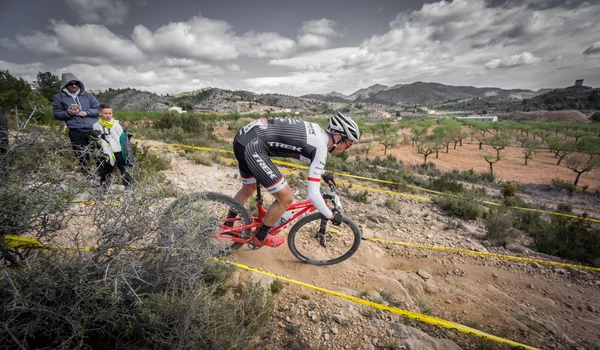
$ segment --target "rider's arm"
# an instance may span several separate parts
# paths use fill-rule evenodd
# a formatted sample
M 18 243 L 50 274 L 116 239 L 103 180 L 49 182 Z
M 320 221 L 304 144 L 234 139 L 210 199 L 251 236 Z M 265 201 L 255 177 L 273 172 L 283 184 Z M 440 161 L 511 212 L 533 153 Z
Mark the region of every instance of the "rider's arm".
M 332 212 L 326 204 L 320 192 L 320 185 L 321 177 L 323 174 L 327 156 L 327 151 L 326 147 L 322 147 L 316 149 L 316 154 L 311 163 L 309 168 L 308 179 L 308 198 L 320 213 L 327 218 L 332 218 L 333 214 Z

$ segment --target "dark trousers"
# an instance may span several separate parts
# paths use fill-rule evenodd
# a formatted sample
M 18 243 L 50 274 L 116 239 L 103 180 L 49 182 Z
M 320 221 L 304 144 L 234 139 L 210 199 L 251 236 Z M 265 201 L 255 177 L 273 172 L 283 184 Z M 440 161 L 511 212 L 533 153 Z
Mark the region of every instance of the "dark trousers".
M 115 164 L 120 171 L 123 179 L 123 183 L 126 187 L 130 185 L 133 179 L 129 172 L 128 172 L 121 152 L 115 152 L 114 155 L 116 159 Z M 100 163 L 99 171 L 100 177 L 100 181 L 101 185 L 105 186 L 107 180 L 112 174 L 114 168 L 107 159 L 103 159 Z
M 76 157 L 79 164 L 81 168 L 82 173 L 87 176 L 91 173 L 90 164 L 90 159 L 91 147 L 90 145 L 92 141 L 90 137 L 91 131 L 83 131 L 76 129 L 69 129 L 68 134 Z

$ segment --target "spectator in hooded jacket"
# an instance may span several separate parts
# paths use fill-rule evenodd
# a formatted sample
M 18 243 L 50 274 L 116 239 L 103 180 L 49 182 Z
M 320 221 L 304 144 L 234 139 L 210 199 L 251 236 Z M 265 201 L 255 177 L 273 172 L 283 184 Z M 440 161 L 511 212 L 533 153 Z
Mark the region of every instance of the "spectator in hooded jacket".
M 120 170 L 126 191 L 130 191 L 133 179 L 129 172 L 127 171 L 125 161 L 122 154 L 121 137 L 124 132 L 119 122 L 113 118 L 113 112 L 111 106 L 102 103 L 99 108 L 100 117 L 97 123 L 92 128 L 101 132 L 101 136 L 99 140 L 102 144 L 103 152 L 108 156 L 101 160 L 99 167 L 100 183 L 107 190 L 109 185 L 107 181 L 111 175 L 115 165 Z
M 93 184 L 95 176 L 90 167 L 90 151 L 88 147 L 91 143 L 90 134 L 94 125 L 98 120 L 98 107 L 99 103 L 93 95 L 85 91 L 85 85 L 71 73 L 64 73 L 61 78 L 60 93 L 53 96 L 53 115 L 55 119 L 64 121 L 69 130 L 69 136 L 79 164 L 84 175 L 88 183 Z

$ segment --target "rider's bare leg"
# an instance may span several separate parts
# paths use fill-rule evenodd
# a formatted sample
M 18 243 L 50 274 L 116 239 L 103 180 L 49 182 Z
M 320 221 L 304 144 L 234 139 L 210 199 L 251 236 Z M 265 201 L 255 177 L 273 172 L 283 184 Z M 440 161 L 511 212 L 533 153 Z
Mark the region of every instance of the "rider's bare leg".
M 249 198 L 255 193 L 257 188 L 257 183 L 252 183 L 254 184 L 243 184 L 242 187 L 237 193 L 234 198 L 240 202 L 241 204 L 245 205 Z
M 292 203 L 294 199 L 292 190 L 287 184 L 278 192 L 271 194 L 277 199 L 269 208 L 263 220 L 264 224 L 272 227 L 283 214 Z
M 276 222 L 293 202 L 293 194 L 290 187 L 286 184 L 284 188 L 277 192 L 272 194 L 277 200 L 270 206 L 262 223 L 255 233 L 256 244 L 260 245 L 265 244 L 274 247 L 281 245 L 286 240 L 282 237 L 269 236 L 268 233 L 272 228 Z

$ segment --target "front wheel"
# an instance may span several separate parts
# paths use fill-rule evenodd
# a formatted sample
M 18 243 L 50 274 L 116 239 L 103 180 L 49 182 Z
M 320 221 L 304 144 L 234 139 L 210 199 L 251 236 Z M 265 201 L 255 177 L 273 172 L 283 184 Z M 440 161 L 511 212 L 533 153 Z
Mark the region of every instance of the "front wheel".
M 349 258 L 358 250 L 362 236 L 361 231 L 357 224 L 348 217 L 343 216 L 343 223 L 339 226 L 333 225 L 319 213 L 314 213 L 299 220 L 291 229 L 288 238 L 288 246 L 292 254 L 301 261 L 315 265 L 330 265 L 339 263 Z

